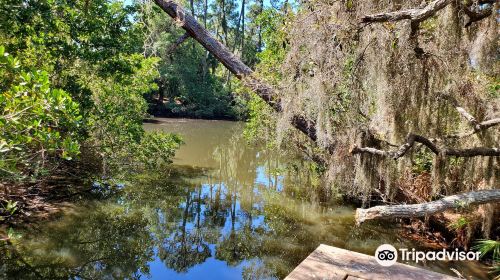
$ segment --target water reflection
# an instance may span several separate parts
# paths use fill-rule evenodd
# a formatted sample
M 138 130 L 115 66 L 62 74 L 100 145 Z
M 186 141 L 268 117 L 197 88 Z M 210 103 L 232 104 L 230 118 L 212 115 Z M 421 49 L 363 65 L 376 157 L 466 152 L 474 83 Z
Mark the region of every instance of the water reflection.
M 0 278 L 12 279 L 136 279 L 149 277 L 155 279 L 282 279 L 322 242 L 327 244 L 370 254 L 382 243 L 410 246 L 397 238 L 396 230 L 387 226 L 373 226 L 354 227 L 353 208 L 336 204 L 330 193 L 324 190 L 311 174 L 307 163 L 293 160 L 292 155 L 284 155 L 269 149 L 246 146 L 241 136 L 241 125 L 236 123 L 201 121 L 169 121 L 154 125 L 148 124 L 147 129 L 163 129 L 183 134 L 186 143 L 177 154 L 174 166 L 168 170 L 156 171 L 131 178 L 125 187 L 105 201 L 85 202 L 56 221 L 25 231 L 22 237 L 13 239 L 11 244 L 0 247 L 1 259 Z

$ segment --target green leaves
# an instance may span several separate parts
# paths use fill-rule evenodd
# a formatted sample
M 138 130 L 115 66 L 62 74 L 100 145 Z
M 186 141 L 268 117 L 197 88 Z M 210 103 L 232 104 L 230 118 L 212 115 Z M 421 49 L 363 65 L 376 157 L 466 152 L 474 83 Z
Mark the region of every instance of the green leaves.
M 157 68 L 158 58 L 145 58 L 142 54 L 142 36 L 140 23 L 133 21 L 134 9 L 118 1 L 97 0 L 93 1 L 44 0 L 30 2 L 28 6 L 21 0 L 0 1 L 0 40 L 2 45 L 0 49 L 0 175 L 18 179 L 32 179 L 50 169 L 63 160 L 73 160 L 79 155 L 81 144 L 94 149 L 99 159 L 106 160 L 106 167 L 125 166 L 137 160 L 135 155 L 144 133 L 142 122 L 146 115 L 148 107 L 143 95 L 157 89 L 154 79 L 159 76 Z M 164 155 L 173 154 L 171 147 L 163 147 L 157 152 Z M 15 56 L 8 55 L 7 51 L 13 52 Z
M 180 136 L 175 134 L 166 133 L 160 132 L 146 132 L 137 148 L 137 158 L 146 168 L 150 169 L 157 168 L 161 168 L 168 164 L 172 162 L 171 160 L 175 154 L 175 152 L 183 142 Z
M 80 124 L 81 117 L 79 107 L 65 91 L 58 89 L 52 89 L 47 72 L 38 70 L 27 72 L 17 70 L 20 66 L 18 60 L 8 55 L 3 47 L 0 50 L 3 54 L 0 58 L 0 75 L 6 82 L 3 86 L 0 99 L 0 132 L 2 141 L 0 143 L 0 173 L 16 177 L 28 174 L 37 174 L 39 166 L 51 163 L 53 159 L 60 157 L 69 158 L 76 156 L 79 152 L 79 139 L 76 132 Z
M 480 252 L 482 258 L 489 254 L 491 254 L 492 260 L 493 260 L 493 264 L 491 273 L 495 275 L 494 278 L 495 280 L 500 279 L 500 241 L 499 241 L 483 239 L 477 241 L 476 245 L 473 246 L 472 249 Z
M 7 200 L 0 202 L 0 221 L 2 221 L 12 216 L 17 210 L 17 201 Z

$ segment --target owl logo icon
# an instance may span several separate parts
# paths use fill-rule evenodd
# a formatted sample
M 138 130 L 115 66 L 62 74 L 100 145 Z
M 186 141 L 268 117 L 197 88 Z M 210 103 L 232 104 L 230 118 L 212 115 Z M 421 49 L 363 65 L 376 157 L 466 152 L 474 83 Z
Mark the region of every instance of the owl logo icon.
M 381 265 L 386 267 L 395 264 L 397 261 L 397 251 L 395 247 L 389 244 L 384 244 L 379 246 L 375 252 L 375 257 L 377 262 Z

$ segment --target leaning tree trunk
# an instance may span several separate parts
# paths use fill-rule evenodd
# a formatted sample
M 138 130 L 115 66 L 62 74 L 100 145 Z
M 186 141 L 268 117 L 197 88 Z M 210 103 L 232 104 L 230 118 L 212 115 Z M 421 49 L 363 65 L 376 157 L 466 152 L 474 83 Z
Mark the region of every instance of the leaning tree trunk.
M 174 19 L 179 26 L 186 30 L 189 35 L 196 40 L 226 67 L 232 73 L 243 82 L 243 84 L 251 89 L 277 112 L 281 112 L 282 108 L 280 100 L 276 95 L 273 89 L 268 85 L 255 77 L 252 70 L 246 65 L 225 46 L 213 37 L 203 26 L 198 23 L 196 19 L 187 12 L 179 5 L 173 1 L 169 0 L 155 0 L 156 4 L 171 17 Z M 294 115 L 291 120 L 292 125 L 308 137 L 315 142 L 317 140 L 317 136 L 314 122 L 305 118 L 304 116 Z M 327 148 L 332 150 L 332 147 Z
M 365 209 L 358 208 L 356 211 L 356 223 L 360 224 L 367 220 L 387 218 L 399 218 L 422 217 L 452 209 L 458 209 L 474 205 L 490 203 L 496 203 L 500 202 L 500 189 L 495 189 L 493 190 L 486 190 L 476 191 L 460 194 L 445 197 L 439 200 L 425 203 L 404 205 L 382 206 L 376 206 L 371 208 Z

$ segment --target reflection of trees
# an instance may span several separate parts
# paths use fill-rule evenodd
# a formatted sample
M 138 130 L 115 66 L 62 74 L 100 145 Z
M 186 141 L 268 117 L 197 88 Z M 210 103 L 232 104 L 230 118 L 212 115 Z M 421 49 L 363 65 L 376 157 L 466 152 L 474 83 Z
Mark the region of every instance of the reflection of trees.
M 300 162 L 295 164 L 296 171 L 284 170 L 274 150 L 257 151 L 257 149 L 241 148 L 244 144 L 240 136 L 234 136 L 218 147 L 210 146 L 212 158 L 217 164 L 215 170 L 209 170 L 187 166 L 173 166 L 169 169 L 135 176 L 116 200 L 102 206 L 90 207 L 87 211 L 51 226 L 34 238 L 37 242 L 24 242 L 12 245 L 12 250 L 3 248 L 5 278 L 113 278 L 138 278 L 138 274 L 148 274 L 147 262 L 153 259 L 154 251 L 165 266 L 178 272 L 184 272 L 212 257 L 224 261 L 231 266 L 244 265 L 242 278 L 249 279 L 276 277 L 282 278 L 321 242 L 343 246 L 351 234 L 349 230 L 353 223 L 351 212 L 343 218 L 333 219 L 318 202 L 330 199 L 320 188 L 310 188 L 317 184 L 311 178 L 311 166 Z M 356 236 L 366 236 L 363 232 Z
M 87 205 L 91 211 L 65 217 L 63 221 L 45 226 L 43 231 L 34 233 L 33 239 L 12 240 L 12 244 L 1 248 L 0 258 L 4 265 L 2 269 L 5 278 L 14 279 L 65 279 L 69 278 L 92 279 L 104 279 L 108 278 L 119 279 L 135 279 L 138 273 L 147 274 L 149 270 L 147 262 L 151 261 L 153 256 L 152 243 L 149 233 L 146 229 L 147 223 L 141 213 L 134 211 L 128 211 L 123 207 L 117 206 Z
M 173 234 L 163 241 L 159 250 L 159 256 L 166 265 L 168 267 L 173 269 L 178 272 L 184 272 L 194 265 L 204 262 L 211 254 L 208 244 L 204 242 L 199 230 L 194 230 L 188 231 L 186 228 L 188 221 L 192 222 L 193 214 L 193 210 L 200 209 L 199 204 L 202 202 L 199 200 L 194 203 L 191 192 L 186 192 L 186 197 L 181 224 Z M 199 207 L 192 207 L 197 203 Z
M 236 199 L 234 199 L 231 209 L 231 227 L 229 235 L 224 235 L 218 243 L 216 247 L 216 257 L 217 259 L 226 261 L 228 265 L 234 266 L 240 264 L 243 260 L 247 260 L 255 257 L 257 253 L 256 249 L 259 248 L 257 235 L 252 226 L 252 214 L 244 215 L 245 221 L 240 220 L 241 216 L 236 216 Z M 237 223 L 239 224 L 240 228 L 236 228 Z
M 211 254 L 208 243 L 203 240 L 202 231 L 198 229 L 200 224 L 202 205 L 201 192 L 196 190 L 196 179 L 205 172 L 201 169 L 197 169 L 181 167 L 174 167 L 169 173 L 177 175 L 172 178 L 158 174 L 137 180 L 127 195 L 133 197 L 135 202 L 131 207 L 137 207 L 147 211 L 150 223 L 149 227 L 154 237 L 154 243 L 158 250 L 158 257 L 164 262 L 166 266 L 178 272 L 184 272 L 194 265 L 204 262 Z M 194 224 L 198 224 L 195 229 L 190 228 Z

